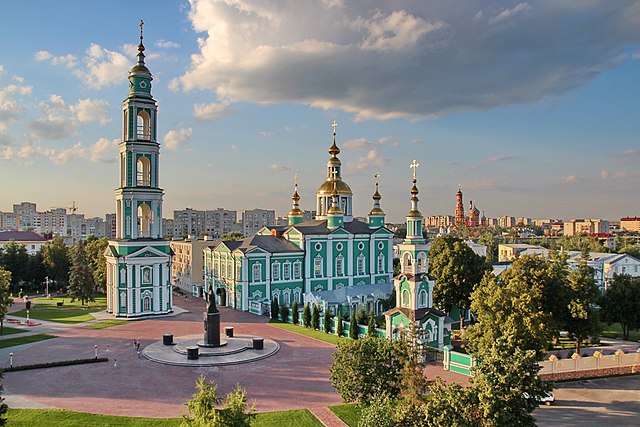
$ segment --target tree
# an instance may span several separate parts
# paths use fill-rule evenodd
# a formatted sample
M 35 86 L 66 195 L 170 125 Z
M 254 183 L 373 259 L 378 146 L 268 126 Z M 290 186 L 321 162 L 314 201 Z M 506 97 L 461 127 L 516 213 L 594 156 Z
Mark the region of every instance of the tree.
M 356 319 L 357 323 L 361 325 L 365 325 L 367 322 L 367 314 L 363 306 L 358 311 L 356 315 Z
M 500 237 L 496 234 L 489 231 L 484 231 L 480 236 L 477 243 L 487 246 L 486 264 L 491 264 L 498 261 L 498 247 L 500 243 Z
M 94 235 L 90 235 L 86 240 L 86 249 L 88 258 L 95 284 L 101 291 L 106 291 L 106 260 L 104 253 L 108 245 L 108 240 L 105 238 L 97 239 Z
M 359 330 L 358 323 L 356 318 L 356 314 L 355 310 L 352 309 L 351 311 L 349 331 L 350 338 L 357 340 L 359 336 Z
M 4 398 L 0 398 L 0 426 L 2 426 L 6 425 L 6 414 L 8 410 L 8 405 L 4 402 Z M 3 387 L 0 381 L 0 394 L 3 390 Z M 1 369 L 0 372 L 0 379 L 1 380 L 3 376 Z
M 319 330 L 320 326 L 319 317 L 319 310 L 318 306 L 315 304 L 313 305 L 312 314 L 312 321 L 311 319 L 313 329 L 315 330 Z
M 452 426 L 461 427 L 481 427 L 483 424 L 478 408 L 479 404 L 476 390 L 471 387 L 464 387 L 455 383 L 445 383 L 442 379 L 438 378 L 429 388 L 431 397 L 426 405 L 430 427 L 448 427 Z
M 376 326 L 376 319 L 375 314 L 373 310 L 369 313 L 368 322 L 368 335 L 377 336 Z
M 69 279 L 70 260 L 69 253 L 69 248 L 65 245 L 62 237 L 57 237 L 45 243 L 41 250 L 43 254 L 43 260 L 46 267 L 49 278 L 54 280 L 58 284 L 67 284 Z
M 612 282 L 605 292 L 600 302 L 601 308 L 600 312 L 604 321 L 609 323 L 620 322 L 624 340 L 629 340 L 629 331 L 640 329 L 640 278 L 625 275 L 615 275 Z
M 16 288 L 24 281 L 28 280 L 28 272 L 29 256 L 24 245 L 18 243 L 13 240 L 5 244 L 3 249 L 0 253 L 0 266 L 3 266 L 7 270 L 11 272 L 11 283 Z
M 332 316 L 325 310 L 323 318 L 323 328 L 326 334 L 327 333 L 331 333 L 332 328 L 332 324 L 331 320 Z
M 29 255 L 28 261 L 27 272 L 26 280 L 31 283 L 38 286 L 38 289 L 45 282 L 47 273 L 46 268 L 44 264 L 42 252 L 40 251 L 32 255 Z
M 304 308 L 303 309 L 303 323 L 305 327 L 310 328 L 311 326 L 311 311 L 309 305 L 310 304 L 305 304 Z
M 244 239 L 244 235 L 242 233 L 238 232 L 230 232 L 222 235 L 221 238 L 223 241 L 234 240 L 242 240 Z
M 289 308 L 285 305 L 282 305 L 280 308 L 280 317 L 284 323 L 288 321 L 289 312 Z
M 425 396 L 428 390 L 428 382 L 424 373 L 425 366 L 423 354 L 423 348 L 420 339 L 415 320 L 415 314 L 410 314 L 410 326 L 408 330 L 408 334 L 403 338 L 404 343 L 407 348 L 407 351 L 402 361 L 403 365 L 401 372 L 401 396 L 408 404 L 414 407 L 418 407 L 424 404 L 426 400 Z
M 297 300 L 292 303 L 291 312 L 292 310 L 292 322 L 294 325 L 298 325 L 299 321 L 299 308 Z
M 276 320 L 278 320 L 279 310 L 279 303 L 277 297 L 274 297 L 271 304 L 271 311 L 270 316 L 271 314 L 271 319 Z
M 344 331 L 343 316 L 341 311 L 339 309 L 336 322 L 336 335 L 340 337 L 344 336 Z
M 333 355 L 334 361 L 330 369 L 330 378 L 332 385 L 338 392 L 346 403 L 367 403 L 378 397 L 382 398 L 386 396 L 392 399 L 398 398 L 400 391 L 401 373 L 408 349 L 406 343 L 399 341 L 365 336 L 358 340 L 341 340 L 337 346 L 337 350 Z
M 436 280 L 433 293 L 433 302 L 450 314 L 454 305 L 460 310 L 460 328 L 464 328 L 464 311 L 470 307 L 470 296 L 474 289 L 480 282 L 485 270 L 483 258 L 474 253 L 463 241 L 452 236 L 446 235 L 435 239 L 430 251 L 429 269 L 430 273 Z
M 629 244 L 622 246 L 618 251 L 618 253 L 623 254 L 627 254 L 637 259 L 640 259 L 640 247 Z
M 4 320 L 8 312 L 8 308 L 13 304 L 13 300 L 10 296 L 11 282 L 11 272 L 7 271 L 2 267 L 0 267 L 0 333 L 2 333 L 4 324 Z
M 200 376 L 195 385 L 197 392 L 192 395 L 192 399 L 185 404 L 187 408 L 187 413 L 182 413 L 182 427 L 225 427 L 229 426 L 238 427 L 250 426 L 250 422 L 254 416 L 254 407 L 247 408 L 247 399 L 245 390 L 238 385 L 235 389 L 227 394 L 223 406 L 220 410 L 216 410 L 216 406 L 223 402 L 217 394 L 217 386 L 212 382 L 207 382 L 203 376 Z
M 568 306 L 568 318 L 566 324 L 566 330 L 576 337 L 576 351 L 579 355 L 582 341 L 589 336 L 597 337 L 600 332 L 600 323 L 598 313 L 595 306 L 601 294 L 598 287 L 595 282 L 593 268 L 587 265 L 588 257 L 588 251 L 581 258 L 576 268 L 572 270 L 568 277 L 568 289 L 570 296 L 570 300 Z
M 80 300 L 83 305 L 87 302 L 94 301 L 93 294 L 95 291 L 95 285 L 92 273 L 88 263 L 87 255 L 85 249 L 85 244 L 81 241 L 73 250 L 69 277 L 68 292 L 73 302 L 76 299 Z

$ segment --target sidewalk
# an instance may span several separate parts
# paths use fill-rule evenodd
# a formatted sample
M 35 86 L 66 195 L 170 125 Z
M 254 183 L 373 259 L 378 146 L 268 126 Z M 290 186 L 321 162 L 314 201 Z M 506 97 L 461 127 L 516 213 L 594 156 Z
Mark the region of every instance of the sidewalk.
M 342 421 L 339 417 L 326 407 L 313 407 L 307 409 L 326 427 L 348 427 L 348 425 Z

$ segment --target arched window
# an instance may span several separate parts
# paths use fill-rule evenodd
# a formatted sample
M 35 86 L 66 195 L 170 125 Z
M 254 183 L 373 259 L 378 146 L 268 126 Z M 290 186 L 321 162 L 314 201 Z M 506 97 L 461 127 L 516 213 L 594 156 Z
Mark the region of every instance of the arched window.
M 295 261 L 293 265 L 293 277 L 295 280 L 299 280 L 301 277 L 301 267 L 302 263 L 299 261 Z
M 137 127 L 136 131 L 137 135 L 137 139 L 142 140 L 148 141 L 151 139 L 150 124 L 150 118 L 149 114 L 145 111 L 139 111 L 137 117 Z
M 290 293 L 287 289 L 283 294 L 284 298 L 284 302 L 283 300 L 285 306 L 290 306 Z
M 335 275 L 338 276 L 343 276 L 344 274 L 344 258 L 342 255 L 338 255 L 340 256 L 336 257 L 336 262 L 335 266 L 336 270 Z
M 419 294 L 419 307 L 422 308 L 427 307 L 427 293 L 425 290 L 421 290 Z
M 271 280 L 274 281 L 279 281 L 280 279 L 280 263 L 278 262 L 274 262 L 272 265 L 272 271 Z
M 410 253 L 406 253 L 403 255 L 402 262 L 403 271 L 407 271 L 411 268 L 412 264 L 412 257 Z
M 151 171 L 150 162 L 149 158 L 145 157 L 146 156 L 142 156 L 138 158 L 137 165 L 137 186 L 143 186 L 147 187 L 151 185 Z
M 314 259 L 314 277 L 322 277 L 322 273 L 323 261 L 322 257 L 318 254 Z
M 282 272 L 283 280 L 290 280 L 291 278 L 291 264 L 288 260 L 287 262 L 283 263 L 282 269 L 283 271 Z
M 409 291 L 405 289 L 405 290 L 402 291 L 402 296 L 401 303 L 403 307 L 409 307 L 410 303 L 410 295 Z
M 377 261 L 377 269 L 378 273 L 385 273 L 385 258 L 383 254 L 381 252 L 378 256 Z
M 145 296 L 143 299 L 143 311 L 151 311 L 151 299 L 149 296 Z
M 141 204 L 138 208 L 138 233 L 139 237 L 151 237 L 152 212 L 148 204 Z
M 418 266 L 419 272 L 426 272 L 427 259 L 427 255 L 423 252 L 420 252 L 418 256 Z
M 301 303 L 301 299 L 300 297 L 301 293 L 297 291 L 295 292 L 294 293 L 294 299 L 296 302 Z
M 357 260 L 357 275 L 364 275 L 365 273 L 365 258 L 364 254 L 361 253 L 358 257 Z
M 261 281 L 261 264 L 257 262 L 255 262 L 252 267 L 253 282 L 257 282 Z

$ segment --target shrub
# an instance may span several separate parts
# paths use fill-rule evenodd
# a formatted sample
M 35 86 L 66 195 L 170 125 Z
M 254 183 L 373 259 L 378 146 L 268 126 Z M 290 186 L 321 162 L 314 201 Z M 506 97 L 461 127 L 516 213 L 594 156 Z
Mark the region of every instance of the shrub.
M 313 305 L 312 316 L 312 326 L 314 330 L 319 330 L 320 326 L 319 319 L 319 310 L 316 304 Z
M 103 362 L 107 362 L 109 359 L 106 357 L 101 357 L 95 358 L 66 360 L 35 364 L 16 366 L 11 367 L 2 369 L 2 371 L 7 372 L 28 370 L 35 369 L 47 368 L 63 366 L 68 366 L 82 364 L 86 364 Z
M 375 315 L 373 311 L 371 311 L 369 315 L 368 330 L 368 335 L 377 336 L 376 326 L 376 319 Z
M 288 321 L 289 309 L 286 305 L 283 305 L 280 309 L 280 316 L 282 320 L 282 321 L 286 322 Z
M 292 310 L 292 323 L 296 325 L 299 323 L 299 309 L 298 302 L 296 301 L 294 301 L 291 308 Z
M 330 333 L 332 328 L 331 327 L 331 320 L 332 316 L 327 312 L 325 311 L 323 318 L 323 325 L 325 333 Z
M 350 337 L 355 340 L 358 339 L 359 334 L 359 330 L 358 323 L 357 323 L 355 310 L 352 310 L 350 320 Z
M 367 315 L 364 309 L 365 308 L 360 308 L 357 313 L 356 318 L 357 323 L 361 325 L 366 325 L 368 321 Z
M 344 335 L 344 329 L 342 312 L 340 311 L 338 312 L 336 323 L 336 334 L 340 337 Z
M 308 304 L 307 303 L 304 307 L 303 312 L 303 322 L 304 326 L 308 328 L 311 327 L 311 311 Z
M 274 298 L 271 304 L 271 318 L 274 320 L 278 320 L 279 308 L 279 304 L 277 298 L 274 297 Z

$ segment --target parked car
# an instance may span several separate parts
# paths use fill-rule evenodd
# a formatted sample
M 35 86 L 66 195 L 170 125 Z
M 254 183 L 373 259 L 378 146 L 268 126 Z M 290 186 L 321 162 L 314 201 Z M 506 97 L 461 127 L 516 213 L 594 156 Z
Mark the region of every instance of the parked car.
M 544 404 L 548 406 L 553 405 L 551 404 L 555 401 L 555 397 L 552 392 L 543 392 L 542 396 L 541 396 L 537 399 L 539 404 Z M 525 399 L 529 399 L 531 398 L 529 394 L 525 392 L 523 395 Z

